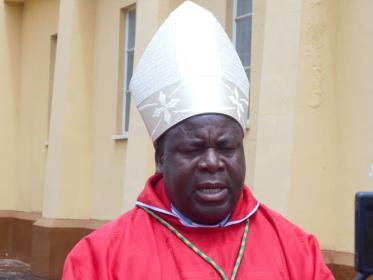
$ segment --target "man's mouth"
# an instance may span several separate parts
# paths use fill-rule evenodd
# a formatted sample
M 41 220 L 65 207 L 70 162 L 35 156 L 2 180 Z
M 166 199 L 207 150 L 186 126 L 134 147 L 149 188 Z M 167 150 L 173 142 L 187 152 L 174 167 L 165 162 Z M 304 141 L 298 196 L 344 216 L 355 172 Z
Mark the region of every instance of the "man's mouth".
M 197 189 L 196 192 L 198 198 L 204 201 L 209 202 L 218 202 L 224 200 L 228 194 L 228 190 L 227 187 L 221 184 L 213 183 L 208 183 L 204 184 L 200 184 Z

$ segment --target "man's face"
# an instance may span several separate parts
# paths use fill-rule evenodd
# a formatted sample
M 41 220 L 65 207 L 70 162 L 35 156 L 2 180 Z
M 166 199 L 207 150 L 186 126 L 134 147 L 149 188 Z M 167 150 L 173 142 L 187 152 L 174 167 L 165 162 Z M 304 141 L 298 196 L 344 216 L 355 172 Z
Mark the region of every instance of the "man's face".
M 219 222 L 231 213 L 238 201 L 243 187 L 245 172 L 245 161 L 243 147 L 243 131 L 237 122 L 227 116 L 216 114 L 205 114 L 192 117 L 182 122 L 166 132 L 160 144 L 156 146 L 156 153 L 157 169 L 163 173 L 166 191 L 169 199 L 176 208 L 193 221 L 202 224 L 214 224 Z

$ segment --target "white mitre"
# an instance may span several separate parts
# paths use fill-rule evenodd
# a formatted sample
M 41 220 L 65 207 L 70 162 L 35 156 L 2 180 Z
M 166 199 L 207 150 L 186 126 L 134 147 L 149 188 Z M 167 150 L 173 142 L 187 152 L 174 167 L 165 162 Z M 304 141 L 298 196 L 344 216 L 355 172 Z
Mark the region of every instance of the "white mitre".
M 249 100 L 249 82 L 239 58 L 230 40 L 212 13 L 189 1 L 186 1 L 170 14 L 154 36 L 144 52 L 133 75 L 130 85 L 130 89 L 150 135 L 154 141 L 168 129 L 178 123 L 192 116 L 209 113 L 217 113 L 227 115 L 239 122 L 245 132 Z

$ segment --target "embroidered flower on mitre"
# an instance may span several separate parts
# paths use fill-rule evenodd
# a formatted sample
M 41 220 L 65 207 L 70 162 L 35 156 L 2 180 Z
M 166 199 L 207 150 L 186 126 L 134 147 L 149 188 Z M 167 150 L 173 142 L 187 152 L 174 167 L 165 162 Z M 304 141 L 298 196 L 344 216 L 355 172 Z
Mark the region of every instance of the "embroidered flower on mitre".
M 180 101 L 180 99 L 171 99 L 167 104 L 167 99 L 165 94 L 161 91 L 160 90 L 159 99 L 158 98 L 160 107 L 156 108 L 154 112 L 153 113 L 152 117 L 156 117 L 159 118 L 162 114 L 163 112 L 164 121 L 168 124 L 170 124 L 171 118 L 171 114 L 169 111 L 169 109 L 174 108 Z
M 244 109 L 243 105 L 248 106 L 248 102 L 245 98 L 239 97 L 239 94 L 237 88 L 234 88 L 234 94 L 228 96 L 228 97 L 233 104 L 234 105 L 236 106 L 236 112 L 239 119 L 241 122 L 241 113 L 244 113 Z

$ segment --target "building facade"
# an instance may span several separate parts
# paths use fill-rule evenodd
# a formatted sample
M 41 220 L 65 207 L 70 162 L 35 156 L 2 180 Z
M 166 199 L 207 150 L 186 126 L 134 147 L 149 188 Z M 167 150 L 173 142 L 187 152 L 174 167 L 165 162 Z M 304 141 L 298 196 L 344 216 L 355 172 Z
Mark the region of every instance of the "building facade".
M 128 85 L 133 69 L 151 38 L 170 12 L 184 1 L 176 0 L 0 0 L 0 258 L 17 258 L 30 263 L 33 273 L 51 279 L 59 279 L 65 255 L 82 236 L 131 208 L 147 177 L 154 173 L 153 146 L 128 91 Z M 245 139 L 247 173 L 246 181 L 260 201 L 273 208 L 318 237 L 326 260 L 338 279 L 351 279 L 354 256 L 354 194 L 358 191 L 373 191 L 373 84 L 370 79 L 373 68 L 373 27 L 371 21 L 373 2 L 369 0 L 252 0 L 194 0 L 198 4 L 213 12 L 236 46 L 251 82 L 249 127 Z

